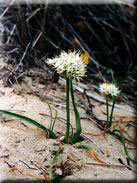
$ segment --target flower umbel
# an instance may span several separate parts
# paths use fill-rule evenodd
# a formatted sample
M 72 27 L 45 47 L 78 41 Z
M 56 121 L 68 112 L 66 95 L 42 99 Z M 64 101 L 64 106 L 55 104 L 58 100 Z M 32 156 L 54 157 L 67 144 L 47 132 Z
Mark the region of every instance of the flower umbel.
M 50 59 L 48 59 L 47 62 L 48 64 L 54 66 L 52 67 L 56 68 L 57 72 L 59 73 L 63 73 L 65 74 L 67 78 L 73 78 L 79 80 L 80 78 L 85 76 L 86 70 L 86 66 L 83 62 L 81 55 L 81 53 L 76 51 L 73 52 L 69 51 L 68 53 L 64 51 L 62 51 L 60 55 L 55 57 L 56 58 Z
M 106 107 L 107 117 L 107 121 L 106 128 L 111 128 L 112 126 L 112 121 L 114 109 L 116 98 L 117 96 L 120 92 L 117 87 L 113 84 L 109 83 L 105 83 L 101 84 L 99 88 L 100 92 L 104 94 L 106 101 Z M 112 98 L 113 103 L 112 106 L 110 116 L 109 113 L 109 96 L 113 97 Z
M 117 96 L 120 92 L 117 87 L 113 84 L 106 83 L 102 83 L 104 84 L 101 84 L 99 88 L 100 92 L 104 94 L 105 95 Z

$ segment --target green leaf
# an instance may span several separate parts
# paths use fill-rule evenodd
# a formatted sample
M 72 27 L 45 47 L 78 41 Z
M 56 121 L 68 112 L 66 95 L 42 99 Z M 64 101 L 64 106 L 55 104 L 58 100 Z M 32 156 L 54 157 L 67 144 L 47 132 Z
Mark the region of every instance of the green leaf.
M 125 153 L 126 154 L 128 159 L 134 163 L 137 163 L 137 159 L 136 161 L 133 157 L 132 158 L 128 151 L 126 146 L 125 139 L 122 133 L 122 132 L 117 129 L 115 129 L 111 132 L 113 132 L 121 142 L 123 145 Z
M 78 111 L 76 107 L 74 95 L 73 86 L 72 79 L 71 81 L 71 89 L 70 87 L 71 91 L 71 94 L 72 102 L 74 110 L 75 116 L 76 129 L 76 133 L 74 133 L 74 134 L 71 138 L 71 143 L 73 144 L 77 142 L 79 140 L 80 136 L 82 130 L 80 120 L 80 116 Z
M 11 112 L 4 110 L 0 110 L 0 114 L 3 114 L 11 116 L 17 118 L 17 119 L 25 121 L 33 125 L 37 126 L 37 127 L 42 129 L 47 133 L 48 137 L 55 138 L 56 138 L 56 135 L 52 132 L 53 131 L 49 129 L 44 126 L 38 122 L 28 117 L 18 114 L 14 113 L 15 112 Z

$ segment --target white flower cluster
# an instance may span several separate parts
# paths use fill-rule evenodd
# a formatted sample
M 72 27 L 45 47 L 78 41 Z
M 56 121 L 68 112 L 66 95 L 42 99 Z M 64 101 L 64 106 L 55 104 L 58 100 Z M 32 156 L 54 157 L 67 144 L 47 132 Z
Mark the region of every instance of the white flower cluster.
M 60 73 L 64 73 L 68 78 L 70 77 L 75 79 L 78 80 L 82 77 L 84 77 L 84 76 L 86 72 L 86 66 L 83 62 L 80 52 L 76 52 L 76 51 L 73 52 L 69 51 L 68 53 L 64 51 L 59 54 L 61 55 L 54 57 L 56 58 L 50 59 L 47 60 L 47 64 L 52 65 L 55 69 L 56 67 L 57 72 Z
M 104 94 L 105 95 L 117 96 L 120 92 L 117 87 L 113 84 L 106 83 L 102 83 L 104 84 L 101 84 L 99 88 L 100 92 Z

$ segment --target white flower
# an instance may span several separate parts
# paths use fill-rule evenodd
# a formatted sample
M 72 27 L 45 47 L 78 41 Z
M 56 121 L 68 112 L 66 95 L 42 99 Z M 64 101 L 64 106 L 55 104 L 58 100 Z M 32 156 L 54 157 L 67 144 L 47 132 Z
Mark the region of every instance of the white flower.
M 100 92 L 104 94 L 105 95 L 117 96 L 120 92 L 117 87 L 113 84 L 106 83 L 102 83 L 104 84 L 101 84 L 99 88 Z
M 47 62 L 48 64 L 54 66 L 52 67 L 56 68 L 57 72 L 60 73 L 64 73 L 68 78 L 70 77 L 78 80 L 82 77 L 84 77 L 86 70 L 86 66 L 83 62 L 80 52 L 76 52 L 76 51 L 73 52 L 69 51 L 68 53 L 64 51 L 58 56 L 56 56 L 56 57 L 52 59 L 48 59 Z

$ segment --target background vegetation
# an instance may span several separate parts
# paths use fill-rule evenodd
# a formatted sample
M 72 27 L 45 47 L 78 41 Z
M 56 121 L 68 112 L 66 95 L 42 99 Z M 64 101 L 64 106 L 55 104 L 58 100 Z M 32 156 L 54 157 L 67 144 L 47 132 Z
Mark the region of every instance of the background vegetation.
M 1 31 L 2 39 L 1 53 L 8 58 L 8 63 L 12 64 L 13 69 L 5 76 L 7 84 L 12 83 L 8 81 L 16 82 L 16 78 L 21 78 L 23 73 L 31 67 L 39 67 L 43 68 L 43 62 L 40 61 L 59 53 L 62 50 L 81 50 L 81 52 L 87 52 L 91 55 L 91 59 L 88 70 L 88 81 L 95 83 L 97 81 L 101 82 L 104 76 L 107 80 L 111 80 L 110 74 L 108 74 L 108 70 L 112 69 L 117 80 L 121 85 L 122 90 L 133 96 L 137 96 L 136 88 L 137 82 L 137 68 L 136 64 L 137 56 L 137 37 L 136 39 L 137 28 L 136 24 L 137 14 L 136 6 L 130 5 L 41 5 L 32 5 L 28 3 L 24 5 L 10 6 L 5 11 L 5 7 L 1 7 L 1 12 L 6 11 L 1 18 L 2 26 Z

